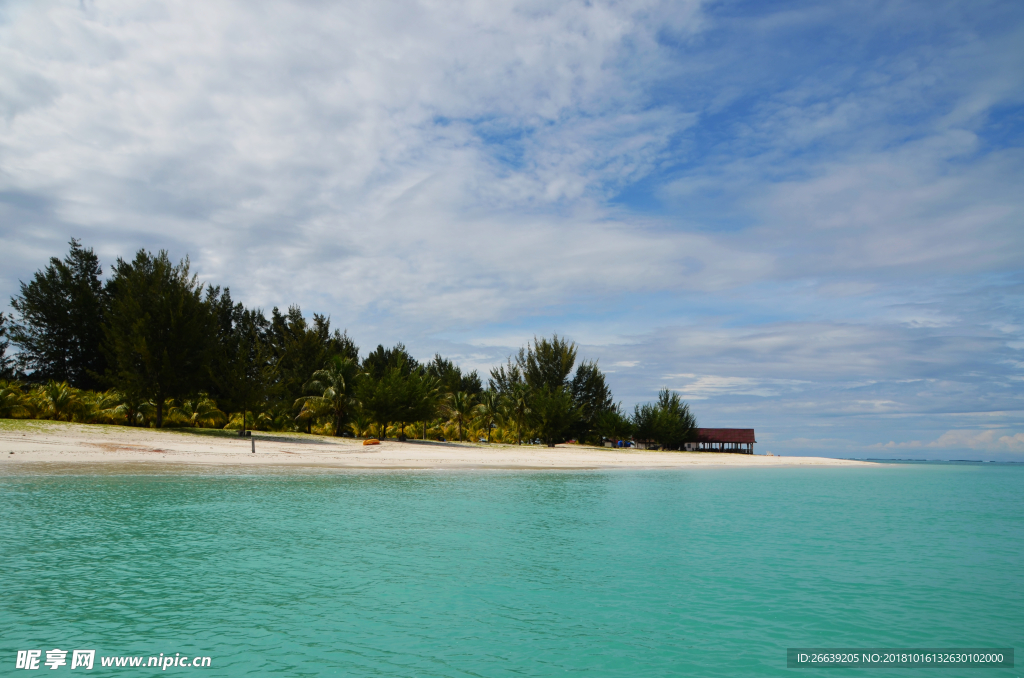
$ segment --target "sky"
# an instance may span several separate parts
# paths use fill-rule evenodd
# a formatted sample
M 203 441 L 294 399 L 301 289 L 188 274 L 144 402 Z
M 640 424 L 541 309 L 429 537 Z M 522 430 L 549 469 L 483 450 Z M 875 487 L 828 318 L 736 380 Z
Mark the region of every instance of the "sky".
M 689 402 L 701 426 L 756 428 L 759 450 L 786 455 L 1024 461 L 1024 4 L 1019 1 L 638 2 L 504 1 L 197 2 L 9 0 L 0 4 L 0 308 L 74 236 L 95 249 L 105 266 L 142 248 L 189 258 L 194 272 L 250 306 L 324 313 L 365 350 L 402 341 L 419 358 L 441 353 L 483 373 L 536 336 L 565 335 L 600 365 L 625 410 L 671 388 Z

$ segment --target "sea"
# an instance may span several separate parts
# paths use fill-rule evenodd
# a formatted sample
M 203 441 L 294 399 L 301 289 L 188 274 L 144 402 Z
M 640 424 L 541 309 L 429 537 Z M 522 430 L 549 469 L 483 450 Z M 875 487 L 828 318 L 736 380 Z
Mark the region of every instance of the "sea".
M 194 467 L 11 465 L 0 470 L 0 675 L 19 675 L 18 654 L 37 649 L 42 675 L 363 676 L 481 677 L 564 676 L 1021 676 L 1022 656 L 1012 668 L 787 668 L 787 648 L 1011 648 L 1024 646 L 1024 465 L 995 463 L 887 463 L 861 467 L 700 468 L 688 470 L 358 472 Z M 93 650 L 94 668 L 71 667 L 74 650 Z M 181 667 L 181 658 L 209 657 L 207 665 Z

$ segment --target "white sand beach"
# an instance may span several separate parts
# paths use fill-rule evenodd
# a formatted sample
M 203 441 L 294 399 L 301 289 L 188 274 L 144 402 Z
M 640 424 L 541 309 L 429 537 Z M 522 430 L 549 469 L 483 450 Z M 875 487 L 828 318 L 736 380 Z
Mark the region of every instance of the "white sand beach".
M 0 457 L 6 468 L 34 462 L 79 463 L 132 463 L 315 467 L 347 469 L 664 469 L 706 466 L 861 466 L 868 462 L 826 458 L 623 450 L 566 444 L 552 447 L 386 440 L 376 446 L 364 446 L 360 440 L 296 434 L 253 432 L 253 438 L 241 438 L 222 431 L 198 429 L 153 430 L 114 426 L 72 424 L 59 422 L 2 420 L 0 424 Z M 252 453 L 252 439 L 257 452 Z

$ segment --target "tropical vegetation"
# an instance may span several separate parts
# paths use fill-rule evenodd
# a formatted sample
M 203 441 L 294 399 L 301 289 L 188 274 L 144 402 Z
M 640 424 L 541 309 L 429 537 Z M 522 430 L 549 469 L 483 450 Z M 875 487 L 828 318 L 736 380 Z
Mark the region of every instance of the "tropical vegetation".
M 577 344 L 563 337 L 536 338 L 483 378 L 438 354 L 419 362 L 400 342 L 390 349 L 380 345 L 363 357 L 348 334 L 331 328 L 330 318 L 317 314 L 308 319 L 297 305 L 268 313 L 233 301 L 228 289 L 200 283 L 187 258 L 175 264 L 166 253 L 140 250 L 132 260 L 117 259 L 105 281 L 97 254 L 73 238 L 65 259 L 52 258 L 11 300 L 14 315 L 0 314 L 0 417 L 152 427 L 220 428 L 242 432 L 250 429 L 341 436 L 366 436 L 508 443 L 538 442 L 551 446 L 569 440 L 592 443 L 629 439 L 677 450 L 694 435 L 696 420 L 677 394 L 664 389 L 656 402 L 637 406 L 628 416 L 615 401 L 597 362 L 579 359 Z

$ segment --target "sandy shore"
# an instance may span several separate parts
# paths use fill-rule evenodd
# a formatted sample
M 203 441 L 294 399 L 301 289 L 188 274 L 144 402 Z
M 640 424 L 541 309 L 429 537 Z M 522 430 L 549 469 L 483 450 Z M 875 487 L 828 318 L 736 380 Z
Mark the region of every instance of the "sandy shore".
M 726 454 L 630 451 L 572 445 L 554 447 L 387 441 L 375 446 L 363 446 L 359 440 L 294 434 L 254 433 L 256 453 L 252 453 L 252 441 L 212 430 L 159 430 L 35 421 L 0 420 L 0 461 L 9 471 L 28 463 L 92 464 L 104 462 L 249 466 L 301 466 L 346 469 L 662 469 L 704 466 L 856 466 L 866 462 L 814 457 L 790 457 Z

